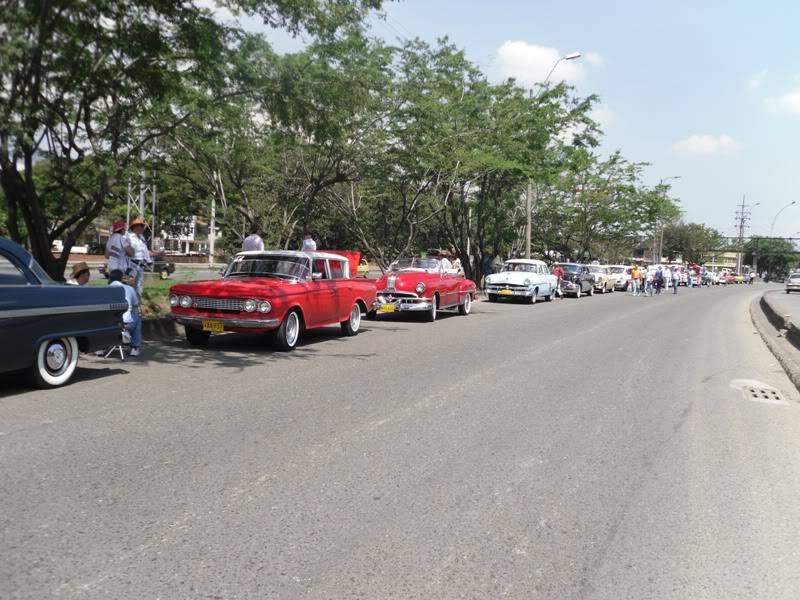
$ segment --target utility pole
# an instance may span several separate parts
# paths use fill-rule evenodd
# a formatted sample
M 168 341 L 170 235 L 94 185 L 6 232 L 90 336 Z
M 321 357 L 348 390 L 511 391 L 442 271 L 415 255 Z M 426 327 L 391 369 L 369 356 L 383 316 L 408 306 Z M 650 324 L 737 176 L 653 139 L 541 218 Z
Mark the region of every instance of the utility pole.
M 738 229 L 737 252 L 737 267 L 736 272 L 741 273 L 743 265 L 743 257 L 744 235 L 745 231 L 748 227 L 749 222 L 752 214 L 752 209 L 761 203 L 757 203 L 751 206 L 746 205 L 744 194 L 743 196 L 741 204 L 737 206 L 736 215 L 736 225 Z
M 531 256 L 531 231 L 532 227 L 531 216 L 531 206 L 532 184 L 530 177 L 527 184 L 526 205 L 526 235 L 525 258 L 530 260 Z

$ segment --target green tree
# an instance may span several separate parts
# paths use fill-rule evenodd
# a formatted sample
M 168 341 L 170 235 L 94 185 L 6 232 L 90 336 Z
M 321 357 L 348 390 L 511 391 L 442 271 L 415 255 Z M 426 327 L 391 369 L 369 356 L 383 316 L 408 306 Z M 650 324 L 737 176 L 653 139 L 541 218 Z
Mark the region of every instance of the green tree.
M 664 229 L 664 250 L 670 261 L 680 256 L 684 262 L 697 263 L 703 263 L 707 254 L 721 250 L 724 242 L 721 234 L 717 231 L 702 224 L 677 222 L 667 225 Z
M 243 36 L 214 20 L 211 12 L 190 1 L 178 3 L 168 0 L 112 0 L 49 2 L 35 3 L 18 0 L 6 3 L 0 17 L 3 42 L 0 46 L 0 181 L 5 197 L 8 233 L 17 241 L 23 242 L 23 223 L 33 254 L 51 275 L 61 278 L 70 246 L 104 209 L 111 194 L 151 151 L 155 142 L 174 131 L 197 110 L 198 90 L 211 103 L 225 98 L 237 84 L 234 94 L 255 83 L 239 76 L 241 64 L 235 60 Z M 246 0 L 225 2 L 231 8 L 261 15 L 269 25 L 296 31 L 303 29 L 330 40 L 341 26 L 357 27 L 367 10 L 378 6 L 378 0 L 325 3 L 311 1 Z M 49 160 L 51 183 L 73 193 L 77 205 L 56 223 L 47 212 L 34 172 L 37 161 Z M 62 238 L 65 251 L 58 260 L 50 252 L 52 240 Z M 81 185 L 76 174 L 92 173 L 91 186 Z
M 797 251 L 792 243 L 786 240 L 778 238 L 752 238 L 744 245 L 743 263 L 757 267 L 759 271 L 765 270 L 774 276 L 783 276 L 800 265 L 800 259 Z

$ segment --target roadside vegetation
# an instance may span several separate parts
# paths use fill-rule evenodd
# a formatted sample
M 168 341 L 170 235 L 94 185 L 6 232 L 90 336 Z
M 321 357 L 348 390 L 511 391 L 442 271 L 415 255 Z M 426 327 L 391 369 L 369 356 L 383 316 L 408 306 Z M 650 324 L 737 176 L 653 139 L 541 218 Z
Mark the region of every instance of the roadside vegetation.
M 268 38 L 221 22 L 199 2 L 105 1 L 88 3 L 14 3 L 0 15 L 4 40 L 0 54 L 0 233 L 26 245 L 52 276 L 62 277 L 70 247 L 98 221 L 119 213 L 129 184 L 154 183 L 159 191 L 158 225 L 168 230 L 195 215 L 207 218 L 214 203 L 217 222 L 225 234 L 222 253 L 238 248 L 251 223 L 261 226 L 267 247 L 286 248 L 306 229 L 313 230 L 321 248 L 360 248 L 377 266 L 386 267 L 396 256 L 432 247 L 452 247 L 471 278 L 479 282 L 493 256 L 524 251 L 527 194 L 531 193 L 532 245 L 535 253 L 557 252 L 577 260 L 601 257 L 618 262 L 654 242 L 666 226 L 677 235 L 666 237 L 674 252 L 717 250 L 722 238 L 712 230 L 681 237 L 679 221 L 680 209 L 667 184 L 645 185 L 643 175 L 648 164 L 619 152 L 600 152 L 603 131 L 592 116 L 598 97 L 579 97 L 564 83 L 525 89 L 513 80 L 494 82 L 446 37 L 432 44 L 414 38 L 390 45 L 370 35 L 366 17 L 381 8 L 379 0 L 326 3 L 267 0 L 228 0 L 221 3 L 233 11 L 262 17 L 270 27 L 302 35 L 309 43 L 298 53 L 278 54 Z M 53 240 L 62 239 L 65 251 L 59 258 L 50 251 Z

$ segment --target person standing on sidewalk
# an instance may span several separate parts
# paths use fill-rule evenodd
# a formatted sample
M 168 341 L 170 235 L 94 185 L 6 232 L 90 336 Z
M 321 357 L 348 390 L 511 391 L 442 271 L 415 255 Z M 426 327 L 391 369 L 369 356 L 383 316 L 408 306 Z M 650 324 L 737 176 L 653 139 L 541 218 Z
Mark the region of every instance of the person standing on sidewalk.
M 680 274 L 676 268 L 674 275 L 673 276 L 673 294 L 676 295 L 678 291 L 678 287 L 681 279 Z
M 130 259 L 133 266 L 132 271 L 135 284 L 134 286 L 140 298 L 143 296 L 144 276 L 144 272 L 148 264 L 152 263 L 152 259 L 144 237 L 144 232 L 146 224 L 142 219 L 137 218 L 130 222 L 128 236 L 129 242 L 134 251 Z
M 112 234 L 107 241 L 105 251 L 106 267 L 108 272 L 118 269 L 127 274 L 131 269 L 130 259 L 134 254 L 134 250 L 127 236 L 123 233 L 125 229 L 125 221 L 120 219 L 113 222 L 112 229 Z

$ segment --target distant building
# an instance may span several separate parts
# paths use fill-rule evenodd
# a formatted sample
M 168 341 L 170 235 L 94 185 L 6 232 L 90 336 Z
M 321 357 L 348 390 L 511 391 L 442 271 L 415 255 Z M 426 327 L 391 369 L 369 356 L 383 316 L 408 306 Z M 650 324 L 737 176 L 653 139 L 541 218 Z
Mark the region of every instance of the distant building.
M 710 253 L 704 256 L 704 261 L 706 268 L 717 270 L 725 268 L 726 269 L 736 269 L 737 263 L 738 253 L 734 252 L 719 252 L 715 253 Z

